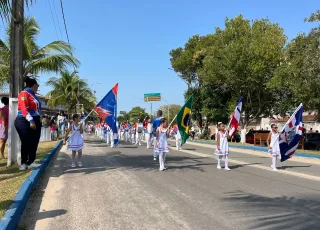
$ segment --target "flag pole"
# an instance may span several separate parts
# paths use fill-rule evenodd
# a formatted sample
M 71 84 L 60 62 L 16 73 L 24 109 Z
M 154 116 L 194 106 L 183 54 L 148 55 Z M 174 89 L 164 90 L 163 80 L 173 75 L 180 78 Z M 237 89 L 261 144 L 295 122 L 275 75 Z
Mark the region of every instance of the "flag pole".
M 177 116 L 177 113 L 171 122 L 168 127 L 170 127 L 175 120 Z
M 300 103 L 300 104 L 291 116 L 285 124 L 282 129 L 280 133 L 282 133 L 286 126 L 292 119 L 293 115 L 294 117 L 295 115 L 301 107 L 302 105 L 302 103 Z

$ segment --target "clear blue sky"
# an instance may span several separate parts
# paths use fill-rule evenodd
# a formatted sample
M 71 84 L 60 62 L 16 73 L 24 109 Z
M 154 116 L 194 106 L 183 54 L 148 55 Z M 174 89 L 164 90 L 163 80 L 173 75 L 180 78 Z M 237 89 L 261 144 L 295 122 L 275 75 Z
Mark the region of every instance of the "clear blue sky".
M 88 80 L 90 85 L 99 82 L 103 83 L 94 87 L 97 92 L 98 99 L 102 98 L 115 83 L 119 83 L 119 98 L 118 110 L 128 111 L 134 106 L 138 105 L 149 110 L 150 106 L 142 101 L 143 93 L 159 92 L 169 103 L 183 104 L 183 94 L 186 89 L 186 85 L 173 71 L 169 70 L 170 64 L 169 50 L 184 45 L 188 38 L 195 34 L 205 35 L 213 32 L 216 26 L 222 27 L 226 17 L 231 18 L 239 14 L 243 14 L 247 18 L 252 20 L 267 17 L 273 22 L 278 22 L 284 29 L 287 36 L 291 39 L 299 33 L 309 31 L 312 25 L 304 22 L 304 18 L 320 8 L 320 0 L 271 0 L 265 1 L 243 0 L 228 0 L 224 1 L 206 0 L 164 0 L 160 1 L 142 0 L 129 0 L 117 1 L 95 0 L 86 1 L 82 0 L 63 0 L 68 31 L 71 44 L 75 47 L 75 54 L 82 63 L 79 69 L 80 76 Z M 25 13 L 36 17 L 42 29 L 38 42 L 42 45 L 58 39 L 67 41 L 62 19 L 59 0 L 39 0 Z M 56 19 L 57 35 L 50 11 L 49 2 L 51 3 L 54 16 L 56 10 L 62 32 L 62 37 Z M 45 83 L 49 76 L 41 76 L 41 84 Z M 41 85 L 41 93 L 45 94 L 49 89 Z M 161 103 L 155 103 L 154 108 L 158 108 Z

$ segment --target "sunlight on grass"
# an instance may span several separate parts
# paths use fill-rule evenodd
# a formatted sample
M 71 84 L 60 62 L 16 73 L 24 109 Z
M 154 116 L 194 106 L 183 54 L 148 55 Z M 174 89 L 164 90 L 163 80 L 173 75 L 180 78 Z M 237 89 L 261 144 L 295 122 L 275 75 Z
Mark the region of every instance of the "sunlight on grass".
M 30 174 L 32 170 L 23 171 L 25 172 L 20 172 L 17 164 L 13 165 L 9 167 L 6 166 L 7 164 L 6 160 L 0 160 L 0 219 L 11 204 L 13 199 L 15 196 L 21 185 Z M 38 148 L 36 162 L 38 162 L 57 144 L 57 140 L 53 142 L 40 142 Z M 7 158 L 7 147 L 5 151 L 5 155 Z

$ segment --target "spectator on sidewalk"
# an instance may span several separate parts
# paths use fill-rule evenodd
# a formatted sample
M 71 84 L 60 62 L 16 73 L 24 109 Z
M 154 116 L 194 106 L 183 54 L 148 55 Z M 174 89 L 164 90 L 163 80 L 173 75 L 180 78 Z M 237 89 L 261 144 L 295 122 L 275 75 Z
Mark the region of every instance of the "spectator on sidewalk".
M 3 97 L 1 100 L 1 101 L 4 105 L 4 107 L 0 109 L 0 152 L 1 154 L 0 159 L 6 159 L 4 155 L 5 146 L 7 141 L 8 135 L 8 131 L 9 113 L 9 98 L 7 97 Z
M 66 119 L 65 115 L 63 111 L 61 111 L 60 114 L 59 113 L 57 120 L 58 118 L 58 137 L 63 139 L 64 138 L 65 130 L 66 123 Z
M 42 121 L 41 136 L 40 141 L 50 141 L 50 126 L 49 128 L 50 122 L 48 117 L 49 116 L 45 114 L 42 119 Z
M 37 168 L 41 165 L 35 163 L 36 155 L 41 133 L 41 124 L 40 119 L 41 107 L 41 103 L 39 99 L 36 95 L 39 85 L 35 79 L 27 77 L 25 77 L 24 81 L 27 88 L 21 92 L 18 96 L 18 114 L 15 120 L 14 124 L 17 131 L 21 140 L 21 165 L 20 170 L 23 171 L 27 169 Z
M 55 123 L 55 121 L 53 117 L 50 122 L 50 133 L 51 141 L 55 141 L 57 136 L 57 130 L 56 132 L 57 127 Z

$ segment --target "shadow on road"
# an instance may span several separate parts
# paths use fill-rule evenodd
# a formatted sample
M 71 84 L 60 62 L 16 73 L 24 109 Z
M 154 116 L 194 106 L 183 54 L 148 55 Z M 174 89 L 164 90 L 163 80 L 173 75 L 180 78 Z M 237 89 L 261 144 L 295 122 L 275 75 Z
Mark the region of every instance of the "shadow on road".
M 244 222 L 250 221 L 252 226 L 251 229 L 315 229 L 319 229 L 320 221 L 319 215 L 320 211 L 320 197 L 302 199 L 298 199 L 294 197 L 289 197 L 285 196 L 281 197 L 269 197 L 252 194 L 241 191 L 234 191 L 236 192 L 226 193 L 226 198 L 223 198 L 223 200 L 237 212 L 239 211 L 247 213 L 243 219 Z M 251 212 L 250 218 L 246 217 Z
M 308 166 L 285 166 L 277 167 L 278 169 L 287 170 L 285 169 L 296 168 L 307 168 L 312 166 L 310 165 L 306 165 Z
M 244 167 L 252 165 L 258 165 L 263 163 L 249 163 L 247 164 L 243 164 L 239 165 L 241 164 L 229 166 L 230 169 L 235 169 Z

